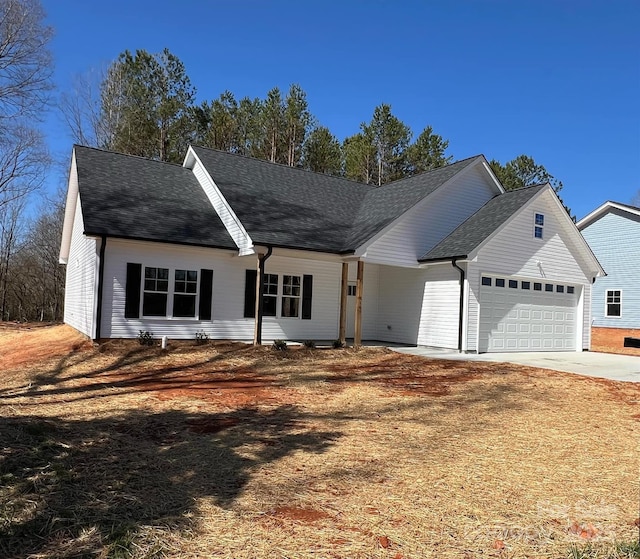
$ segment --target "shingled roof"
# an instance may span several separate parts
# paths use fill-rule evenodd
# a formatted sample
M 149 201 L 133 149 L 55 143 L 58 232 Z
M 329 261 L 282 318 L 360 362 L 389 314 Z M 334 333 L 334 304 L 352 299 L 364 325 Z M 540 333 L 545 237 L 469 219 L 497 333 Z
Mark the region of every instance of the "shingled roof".
M 432 193 L 465 168 L 483 158 L 483 156 L 474 156 L 449 165 L 393 182 L 377 188 L 370 188 L 358 211 L 351 234 L 346 246 L 353 250 L 372 237 L 428 195 Z
M 465 258 L 492 234 L 496 231 L 527 202 L 547 185 L 536 185 L 504 193 L 493 198 L 458 227 L 449 235 L 418 260 L 422 262 L 435 261 L 456 258 Z
M 81 204 L 86 234 L 204 246 L 235 249 L 235 244 L 191 171 L 181 166 L 80 146 L 74 146 Z
M 194 151 L 241 222 L 254 243 L 282 247 L 338 253 L 345 252 L 344 242 L 349 236 L 358 210 L 371 187 L 349 180 L 207 148 L 193 147 Z
M 376 188 L 353 181 L 202 147 L 193 147 L 194 151 L 243 225 L 255 244 L 342 254 L 351 253 L 457 174 L 484 157 L 478 156 Z M 233 249 L 237 248 L 192 171 L 182 166 L 75 145 L 80 195 L 86 234 Z M 523 204 L 531 189 L 496 197 L 422 258 L 422 261 L 458 256 L 471 250 Z
M 312 172 L 207 148 L 193 147 L 194 151 L 203 164 L 255 243 L 284 247 L 340 253 L 350 253 L 462 170 L 483 156 L 478 156 L 379 187 L 373 187 L 342 178 Z

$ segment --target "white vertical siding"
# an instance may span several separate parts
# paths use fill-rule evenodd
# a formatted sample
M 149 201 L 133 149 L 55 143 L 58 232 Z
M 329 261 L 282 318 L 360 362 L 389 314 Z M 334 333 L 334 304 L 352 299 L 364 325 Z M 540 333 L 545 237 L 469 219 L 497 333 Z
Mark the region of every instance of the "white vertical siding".
M 424 292 L 417 344 L 427 346 L 458 349 L 460 284 L 460 272 L 448 263 L 427 268 L 424 287 Z
M 213 339 L 230 339 L 249 340 L 253 338 L 255 320 L 243 317 L 246 269 L 256 269 L 256 257 L 239 257 L 222 250 L 118 240 L 110 239 L 106 249 L 102 325 L 102 336 L 117 338 L 136 337 L 140 330 L 149 330 L 155 337 L 164 335 L 174 339 L 191 339 L 199 331 L 204 331 Z M 149 266 L 199 270 L 203 268 L 213 269 L 212 320 L 153 318 L 125 319 L 124 314 L 127 261 Z M 263 323 L 263 339 L 336 339 L 338 335 L 341 265 L 337 262 L 318 261 L 272 256 L 267 260 L 265 268 L 267 273 L 300 275 L 311 274 L 313 279 L 312 317 L 309 321 L 296 318 L 279 318 L 265 317 Z
M 589 295 L 589 286 L 591 281 L 576 259 L 577 252 L 561 222 L 565 217 L 553 199 L 551 192 L 544 192 L 516 214 L 513 219 L 478 252 L 477 262 L 470 264 L 468 278 L 469 284 L 467 342 L 467 350 L 477 350 L 478 324 L 478 311 L 481 274 L 494 274 L 534 280 L 546 279 L 554 282 L 574 285 L 579 289 L 585 287 L 585 297 Z M 545 214 L 544 239 L 534 238 L 533 231 L 534 216 L 535 212 Z M 583 315 L 578 320 L 578 326 L 590 323 L 589 307 L 585 305 Z
M 93 338 L 95 334 L 94 313 L 97 284 L 98 244 L 96 239 L 85 237 L 80 198 L 78 196 L 72 230 L 66 272 L 64 322 L 86 335 Z
M 416 261 L 496 195 L 485 174 L 478 167 L 471 169 L 445 187 L 438 189 L 406 214 L 400 221 L 367 248 L 366 261 L 402 266 L 416 266 Z
M 593 286 L 593 301 L 591 305 L 593 318 L 593 326 L 600 327 L 627 328 L 640 328 L 640 283 L 638 279 L 638 270 L 640 270 L 640 217 L 617 209 L 613 209 L 583 229 L 582 234 L 608 275 L 598 278 Z M 621 290 L 621 317 L 606 317 L 606 290 Z
M 195 162 L 194 166 L 192 170 L 195 176 L 230 235 L 233 240 L 241 251 L 252 249 L 252 242 L 248 234 L 237 217 L 228 204 L 198 158 L 194 154 Z

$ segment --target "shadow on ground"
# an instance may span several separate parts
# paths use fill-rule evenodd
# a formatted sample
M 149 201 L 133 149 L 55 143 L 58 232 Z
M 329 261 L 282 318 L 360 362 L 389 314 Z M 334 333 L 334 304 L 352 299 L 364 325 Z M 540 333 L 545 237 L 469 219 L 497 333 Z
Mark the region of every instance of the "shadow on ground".
M 115 418 L 80 421 L 68 421 L 54 418 L 45 420 L 36 416 L 5 419 L 0 432 L 0 480 L 0 556 L 8 558 L 36 555 L 54 557 L 48 552 L 55 549 L 55 557 L 93 557 L 99 550 L 121 548 L 141 526 L 159 524 L 181 528 L 196 498 L 209 497 L 221 507 L 229 507 L 242 492 L 254 470 L 296 451 L 324 453 L 339 436 L 339 432 L 310 431 L 304 427 L 304 414 L 292 406 L 282 406 L 269 411 L 245 408 L 226 414 L 193 414 L 177 411 L 159 413 L 129 412 Z

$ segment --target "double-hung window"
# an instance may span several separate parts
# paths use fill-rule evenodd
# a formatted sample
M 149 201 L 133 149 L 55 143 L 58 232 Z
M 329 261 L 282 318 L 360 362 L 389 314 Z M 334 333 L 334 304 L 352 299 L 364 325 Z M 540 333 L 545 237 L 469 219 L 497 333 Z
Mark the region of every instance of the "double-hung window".
M 544 221 L 544 215 L 540 213 L 535 213 L 534 218 L 534 237 L 539 239 L 543 239 Z
M 263 295 L 263 316 L 270 316 L 275 317 L 277 309 L 278 281 L 278 274 L 264 274 Z
M 283 275 L 283 286 L 281 306 L 281 317 L 299 317 L 300 311 L 301 281 L 301 277 L 294 275 Z
M 198 275 L 197 271 L 191 270 L 180 270 L 176 269 L 175 274 L 173 304 L 173 317 L 196 317 L 196 305 L 197 283 Z
M 606 317 L 621 317 L 621 290 L 606 290 Z
M 166 316 L 167 312 L 167 302 L 169 286 L 169 271 L 167 268 L 145 267 L 143 301 L 143 316 Z

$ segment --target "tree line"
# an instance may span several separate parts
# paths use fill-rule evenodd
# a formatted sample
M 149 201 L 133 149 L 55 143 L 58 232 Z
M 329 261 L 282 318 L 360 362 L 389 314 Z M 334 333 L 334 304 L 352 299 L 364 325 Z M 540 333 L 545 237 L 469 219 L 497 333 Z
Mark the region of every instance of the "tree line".
M 53 60 L 48 46 L 54 31 L 46 24 L 40 0 L 0 0 L 0 111 L 0 320 L 61 321 L 64 297 L 64 268 L 58 264 L 64 209 L 63 193 L 33 209 L 47 173 L 51 173 L 52 161 L 41 132 L 41 118 L 54 105 L 62 116 L 74 141 L 81 144 L 180 164 L 190 143 L 327 174 L 341 176 L 375 186 L 449 164 L 454 159 L 448 152 L 450 142 L 426 125 L 415 138 L 411 128 L 393 114 L 391 105 L 383 103 L 374 108 L 370 121 L 362 123 L 354 133 L 341 141 L 311 113 L 305 91 L 295 83 L 285 92 L 274 86 L 263 98 L 237 97 L 232 91 L 224 91 L 215 99 L 196 103 L 196 92 L 181 61 L 168 50 L 153 54 L 144 50 L 124 51 L 96 79 L 89 74 L 77 78 L 74 88 L 55 98 L 52 78 Z M 549 180 L 558 191 L 563 185 L 527 155 L 523 155 L 503 164 L 495 160 L 489 162 L 507 190 Z
M 196 104 L 196 90 L 188 76 L 183 63 L 166 49 L 155 55 L 144 50 L 124 51 L 99 77 L 98 83 L 86 76 L 77 78 L 75 89 L 62 97 L 62 111 L 74 140 L 81 144 L 180 164 L 190 143 L 322 173 L 337 175 L 376 186 L 449 164 L 454 158 L 447 153 L 449 142 L 427 125 L 415 139 L 411 128 L 394 115 L 389 104 L 383 103 L 374 108 L 370 121 L 361 123 L 358 131 L 341 141 L 311 113 L 305 90 L 293 83 L 285 93 L 275 86 L 262 98 L 238 97 L 228 89 L 212 100 Z M 529 156 L 522 155 L 504 164 L 493 159 L 490 164 L 507 190 L 549 180 L 558 191 L 563 185 Z

